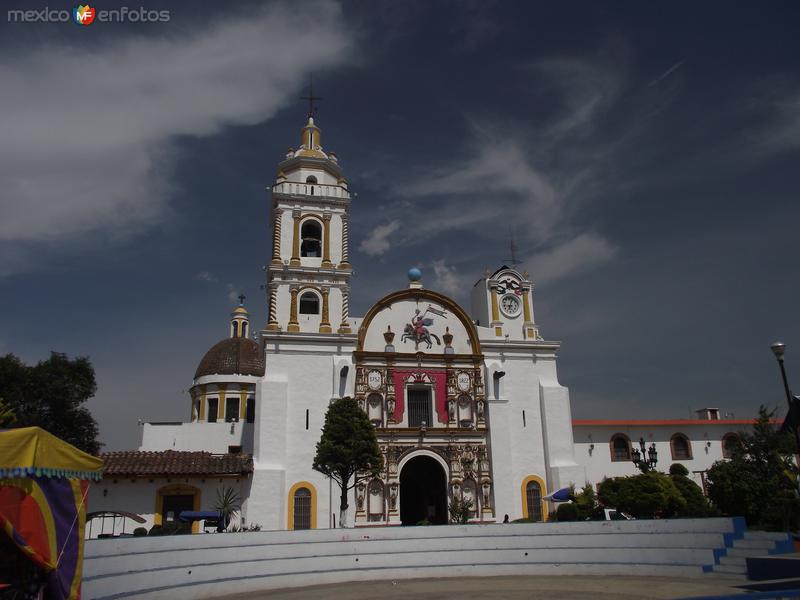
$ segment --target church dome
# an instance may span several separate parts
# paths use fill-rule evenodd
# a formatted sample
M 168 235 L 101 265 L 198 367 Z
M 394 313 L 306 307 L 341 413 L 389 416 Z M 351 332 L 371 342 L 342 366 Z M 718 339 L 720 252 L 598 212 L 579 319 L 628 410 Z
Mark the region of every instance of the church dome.
M 200 362 L 195 375 L 195 379 L 208 375 L 236 375 L 263 376 L 265 370 L 264 359 L 259 344 L 252 340 L 242 337 L 231 337 L 218 342 L 208 351 Z

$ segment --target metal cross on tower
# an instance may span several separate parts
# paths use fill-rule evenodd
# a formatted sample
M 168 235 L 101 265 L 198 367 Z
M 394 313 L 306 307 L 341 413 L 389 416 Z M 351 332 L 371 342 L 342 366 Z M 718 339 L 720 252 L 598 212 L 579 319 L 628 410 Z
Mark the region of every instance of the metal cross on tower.
M 238 298 L 240 302 L 240 306 L 243 306 L 244 301 L 246 297 L 244 294 L 240 294 L 238 297 Z
M 301 100 L 308 100 L 309 106 L 308 116 L 313 118 L 314 106 L 314 100 L 322 100 L 322 97 L 314 96 L 313 93 L 313 76 L 314 75 L 310 74 L 309 79 L 309 94 L 306 96 L 301 96 Z

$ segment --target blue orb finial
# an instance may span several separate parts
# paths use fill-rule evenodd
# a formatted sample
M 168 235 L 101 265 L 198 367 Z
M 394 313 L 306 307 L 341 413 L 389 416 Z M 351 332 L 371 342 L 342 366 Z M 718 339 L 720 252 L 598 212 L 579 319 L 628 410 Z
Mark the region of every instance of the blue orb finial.
M 420 280 L 422 276 L 422 271 L 417 267 L 413 267 L 408 270 L 407 274 L 409 281 L 416 282 Z

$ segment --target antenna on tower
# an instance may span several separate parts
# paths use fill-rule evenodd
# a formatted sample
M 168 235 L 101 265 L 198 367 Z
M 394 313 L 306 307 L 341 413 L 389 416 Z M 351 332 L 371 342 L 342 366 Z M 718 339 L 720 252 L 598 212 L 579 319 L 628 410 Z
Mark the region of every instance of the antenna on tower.
M 510 262 L 512 268 L 516 268 L 520 263 L 517 256 L 517 248 L 514 231 L 513 227 L 510 227 L 510 236 L 509 234 L 510 242 L 510 249 L 511 255 L 510 259 L 506 259 L 507 262 Z
M 314 96 L 313 91 L 313 74 L 309 74 L 309 92 L 307 96 L 301 96 L 301 100 L 308 100 L 309 106 L 308 117 L 313 117 L 316 109 L 314 105 L 314 100 L 321 100 L 323 97 Z

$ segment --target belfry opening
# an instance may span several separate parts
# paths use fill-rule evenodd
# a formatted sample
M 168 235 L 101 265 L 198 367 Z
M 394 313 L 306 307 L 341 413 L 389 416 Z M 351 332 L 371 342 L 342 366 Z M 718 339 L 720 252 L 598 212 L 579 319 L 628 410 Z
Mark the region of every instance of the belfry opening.
M 400 513 L 402 525 L 435 524 L 444 524 L 448 523 L 447 508 L 447 479 L 444 469 L 435 459 L 428 456 L 417 456 L 409 460 L 403 467 L 400 474 Z

